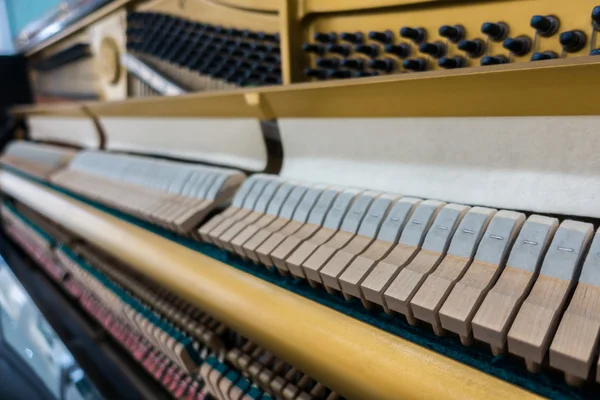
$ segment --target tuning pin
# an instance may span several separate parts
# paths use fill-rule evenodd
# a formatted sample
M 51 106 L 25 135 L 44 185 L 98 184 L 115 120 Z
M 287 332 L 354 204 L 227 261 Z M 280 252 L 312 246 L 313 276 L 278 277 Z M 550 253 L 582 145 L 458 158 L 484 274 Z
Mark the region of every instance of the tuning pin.
M 390 58 L 386 58 L 384 59 L 380 59 L 370 60 L 369 64 L 370 68 L 386 72 L 392 72 L 396 67 L 396 61 Z
M 220 64 L 216 64 L 210 63 L 201 68 L 200 70 L 201 74 L 206 75 L 213 76 L 220 68 L 221 67 Z
M 192 35 L 192 39 L 196 41 L 198 43 L 204 42 L 209 40 L 210 36 L 204 32 L 200 31 L 202 32 L 196 32 Z
M 234 68 L 234 70 L 237 63 L 235 59 L 229 58 L 224 61 L 224 65 L 228 67 Z
M 272 65 L 270 65 L 267 67 L 269 73 L 277 75 L 281 75 L 282 71 L 281 72 L 281 67 Z
M 329 68 L 333 69 L 339 67 L 340 60 L 336 58 L 320 58 L 316 60 L 316 65 L 321 68 Z
M 457 48 L 465 52 L 471 57 L 480 57 L 483 53 L 485 49 L 485 45 L 483 41 L 479 39 L 473 40 L 462 40 L 458 43 Z
M 193 30 L 197 32 L 195 33 L 201 32 L 203 33 L 206 27 L 206 24 L 199 22 L 195 22 L 193 25 Z
M 221 37 L 213 37 L 211 43 L 215 45 L 220 45 L 225 43 L 226 39 Z M 252 47 L 251 43 L 250 46 L 251 47 Z
M 593 22 L 594 27 L 596 30 L 600 30 L 600 6 L 595 6 L 592 11 L 591 16 L 591 18 Z
M 253 64 L 252 67 L 253 70 L 260 73 L 264 73 L 268 72 L 268 66 L 259 64 Z M 234 61 L 233 59 L 232 61 Z
M 561 33 L 559 39 L 561 45 L 566 52 L 576 52 L 584 48 L 587 41 L 587 35 L 582 31 L 578 30 L 574 30 Z
M 465 29 L 460 25 L 455 25 L 453 26 L 445 25 L 440 27 L 438 32 L 440 36 L 446 38 L 452 42 L 456 43 L 463 39 L 465 35 Z
M 279 40 L 279 34 L 271 34 L 263 32 L 259 32 L 258 39 L 263 41 L 267 41 L 276 42 Z
M 499 55 L 501 56 L 486 56 L 481 59 L 480 63 L 482 66 L 486 66 L 502 64 L 508 63 L 508 59 L 504 56 Z
M 235 68 L 231 68 L 225 75 L 224 78 L 226 81 L 231 82 L 236 79 L 237 79 L 242 76 L 242 75 L 239 70 L 238 70 L 234 67 Z
M 243 57 L 245 54 L 246 53 L 238 48 L 233 48 L 230 53 L 231 56 L 236 57 Z
M 341 66 L 344 67 L 356 70 L 362 70 L 364 67 L 364 60 L 360 58 L 354 58 L 356 59 L 348 58 L 350 59 L 345 59 L 341 61 Z
M 549 51 L 545 51 L 547 52 L 537 52 L 532 55 L 531 60 L 532 61 L 540 61 L 545 60 L 554 59 L 558 58 L 558 56 L 555 52 Z
M 335 32 L 327 33 L 316 32 L 313 36 L 314 40 L 323 43 L 334 43 L 337 39 L 337 35 Z
M 327 76 L 327 71 L 322 69 L 305 68 L 304 72 L 307 77 L 311 77 L 319 79 L 325 79 Z
M 536 15 L 531 18 L 530 22 L 530 26 L 535 29 L 538 34 L 542 36 L 547 37 L 554 35 L 558 31 L 559 27 L 559 21 L 556 17 L 552 16 L 546 16 Z
M 223 46 L 218 49 L 218 53 L 222 55 L 231 55 L 231 54 L 235 49 L 232 47 Z
M 509 38 L 505 39 L 503 43 L 503 47 L 509 50 L 513 54 L 518 56 L 522 56 L 526 54 L 530 51 L 532 46 L 532 42 L 530 38 L 526 36 L 520 36 L 516 38 Z
M 327 72 L 329 78 L 336 78 L 343 79 L 352 77 L 353 74 L 352 71 L 344 70 L 332 70 Z
M 267 46 L 259 43 L 253 43 L 252 42 L 251 47 L 252 50 L 262 52 L 267 51 Z
M 591 56 L 596 56 L 600 55 L 600 49 L 593 49 L 590 53 Z
M 445 45 L 441 42 L 437 42 L 433 43 L 421 43 L 419 46 L 419 51 L 422 53 L 427 54 L 435 58 L 439 58 L 443 56 L 445 54 L 446 50 L 446 49 Z
M 202 59 L 202 54 L 194 53 L 193 52 L 186 60 L 184 64 L 185 67 L 190 70 L 196 70 L 198 69 L 200 64 L 200 60 Z
M 361 32 L 349 33 L 344 32 L 340 34 L 340 38 L 341 40 L 355 44 L 362 44 L 364 41 L 364 36 Z
M 341 55 L 345 57 L 349 55 L 351 51 L 351 47 L 348 45 L 338 45 L 332 44 L 327 47 L 328 52 Z
M 228 28 L 225 33 L 231 36 L 239 37 L 242 36 L 243 32 L 244 31 L 234 28 Z
M 274 64 L 280 64 L 281 62 L 281 57 L 280 55 L 268 54 L 264 56 L 264 62 Z
M 403 68 L 411 71 L 418 72 L 425 71 L 427 68 L 427 63 L 425 59 L 423 58 L 419 58 L 415 59 L 410 59 L 404 60 L 402 64 Z
M 418 28 L 402 27 L 399 32 L 401 37 L 409 39 L 416 43 L 420 43 L 424 41 L 426 38 L 426 33 L 425 29 L 421 28 Z
M 213 66 L 217 63 L 218 63 L 221 58 L 222 57 L 218 56 L 214 55 L 209 55 L 202 58 L 197 64 L 198 69 L 206 69 Z
M 208 33 L 214 33 L 216 31 L 217 27 L 214 26 L 209 24 L 205 24 L 204 27 L 204 31 Z
M 205 62 L 201 62 L 194 70 L 203 75 L 209 75 L 214 72 L 222 66 L 221 63 Z
M 377 57 L 379 54 L 379 48 L 377 45 L 371 44 L 369 45 L 359 45 L 355 46 L 355 51 L 359 53 L 364 54 L 370 57 Z
M 259 37 L 259 33 L 248 30 L 244 30 L 242 34 L 243 37 L 250 39 L 257 40 Z
M 438 64 L 441 68 L 448 69 L 452 69 L 461 68 L 465 66 L 466 62 L 464 58 L 465 57 L 456 56 L 451 58 L 447 57 L 443 57 L 439 59 Z
M 247 82 L 250 84 L 255 85 L 259 85 L 262 83 L 261 80 L 261 75 L 256 73 L 250 73 L 246 78 Z
M 266 51 L 273 54 L 279 54 L 280 52 L 280 46 L 278 45 L 267 45 L 266 47 Z
M 393 40 L 393 35 L 392 31 L 388 30 L 384 32 L 371 31 L 368 35 L 369 39 L 385 44 L 391 43 Z
M 303 45 L 303 51 L 307 53 L 311 53 L 319 55 L 323 55 L 325 52 L 325 50 L 324 46 L 315 44 L 305 43 Z
M 216 79 L 222 78 L 225 76 L 226 70 L 220 69 L 216 69 L 212 71 L 208 74 L 208 75 Z
M 262 74 L 261 76 L 261 80 L 266 84 L 271 85 L 282 84 L 281 79 L 280 77 L 267 74 Z
M 254 85 L 246 78 L 244 77 L 239 77 L 234 83 L 240 87 L 245 87 Z
M 225 76 L 225 80 L 230 83 L 236 83 L 236 81 L 242 77 L 240 74 L 235 71 L 231 71 L 228 75 Z
M 236 68 L 240 70 L 244 70 L 251 69 L 253 64 L 250 63 L 244 60 L 237 60 L 236 63 Z
M 410 45 L 404 43 L 402 44 L 396 45 L 390 44 L 386 45 L 384 49 L 386 53 L 392 54 L 398 56 L 396 57 L 405 58 L 409 56 L 410 56 L 411 50 L 411 49 Z
M 130 23 L 138 20 L 141 19 L 141 14 L 143 13 L 131 12 L 127 12 L 126 17 L 126 22 Z
M 246 52 L 245 55 L 246 58 L 250 60 L 256 61 L 260 61 L 264 59 L 264 55 L 262 53 Z
M 489 40 L 497 41 L 501 41 L 505 39 L 508 34 L 508 27 L 504 22 L 493 23 L 487 22 L 483 24 L 482 23 L 481 32 L 486 35 L 491 39 Z
M 356 71 L 358 72 L 354 72 L 353 76 L 356 77 L 367 77 L 378 76 L 379 74 L 378 72 L 360 71 Z

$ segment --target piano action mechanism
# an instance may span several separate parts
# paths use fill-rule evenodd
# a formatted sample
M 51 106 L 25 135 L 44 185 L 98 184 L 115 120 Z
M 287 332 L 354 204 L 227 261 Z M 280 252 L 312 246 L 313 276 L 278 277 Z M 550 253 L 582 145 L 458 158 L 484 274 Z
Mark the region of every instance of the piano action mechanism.
M 282 83 L 303 80 L 301 66 L 307 65 L 312 82 L 300 85 L 274 85 L 173 97 L 16 108 L 13 113 L 29 122 L 25 140 L 11 142 L 1 159 L 2 221 L 6 232 L 176 398 L 281 399 L 513 398 L 517 397 L 594 398 L 600 393 L 598 359 L 600 286 L 597 187 L 598 110 L 590 96 L 596 84 L 600 61 L 594 54 L 596 27 L 594 3 L 567 7 L 554 1 L 404 4 L 383 0 L 371 9 L 353 12 L 354 2 L 308 2 L 260 12 L 301 22 L 270 32 L 280 40 Z M 146 52 L 152 47 L 142 32 L 147 21 L 173 21 L 148 4 L 129 16 L 137 40 L 127 42 L 140 59 L 173 71 L 178 68 Z M 375 77 L 327 82 L 320 80 L 349 77 L 353 56 Z M 465 39 L 485 47 L 481 54 L 471 53 Z M 427 68 L 417 74 L 407 67 L 421 59 Z M 410 58 L 395 51 L 403 43 L 410 46 Z M 396 70 L 379 69 L 389 58 Z M 367 46 L 379 53 L 371 58 Z

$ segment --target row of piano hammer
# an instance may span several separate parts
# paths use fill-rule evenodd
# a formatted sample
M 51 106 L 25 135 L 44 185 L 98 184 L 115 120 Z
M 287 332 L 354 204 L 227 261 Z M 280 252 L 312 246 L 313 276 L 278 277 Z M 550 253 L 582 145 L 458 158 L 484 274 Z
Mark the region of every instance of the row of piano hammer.
M 48 229 L 53 234 L 46 240 L 32 227 L 57 228 L 49 225 L 37 215 L 26 208 L 18 205 L 19 213 L 5 203 L 1 206 L 5 228 L 14 234 L 16 226 L 20 233 L 14 238 L 26 238 L 18 241 L 35 257 L 38 253 L 28 243 L 39 243 L 46 253 L 41 257 L 36 258 L 41 265 L 50 266 L 61 265 L 55 277 L 66 287 L 72 287 L 74 278 L 88 294 L 93 293 L 94 297 L 82 296 L 79 301 L 86 304 L 96 298 L 102 300 L 102 323 L 109 312 L 113 320 L 126 321 L 133 326 L 119 324 L 122 328 L 136 333 L 137 346 L 127 346 L 132 351 L 142 351 L 137 359 L 172 393 L 179 393 L 186 388 L 188 399 L 201 399 L 208 390 L 215 398 L 248 400 L 280 398 L 300 400 L 342 400 L 341 396 L 268 351 L 245 339 L 208 315 L 174 295 L 166 289 L 128 274 L 125 266 L 115 259 L 99 253 L 91 247 L 74 242 L 71 246 L 61 245 L 54 250 L 55 243 L 52 238 L 65 237 L 58 229 Z M 244 344 L 227 350 L 226 357 L 232 368 L 214 358 L 224 350 L 222 339 L 225 335 L 229 344 L 233 335 Z M 198 364 L 189 355 L 190 343 L 204 361 L 199 371 L 200 380 L 192 379 Z M 124 288 L 128 291 L 115 298 L 116 292 L 111 290 Z M 57 260 L 49 263 L 49 253 L 56 255 Z M 71 279 L 64 281 L 65 271 L 69 272 Z M 71 239 L 58 240 L 59 243 L 72 243 Z M 26 221 L 20 214 L 27 214 L 32 220 Z M 186 334 L 182 336 L 176 327 L 181 328 Z M 146 351 L 150 344 L 154 350 L 150 352 Z M 182 374 L 192 374 L 180 380 Z M 210 358 L 206 359 L 207 354 L 213 354 Z
M 190 234 L 209 213 L 232 197 L 245 178 L 245 174 L 237 170 L 140 156 L 94 151 L 77 151 L 52 145 L 36 144 L 19 141 L 10 144 L 0 159 L 3 164 L 15 168 L 89 198 L 181 234 Z
M 578 383 L 589 375 L 594 360 L 600 326 L 600 239 L 592 242 L 593 228 L 591 224 L 568 220 L 559 225 L 557 219 L 536 215 L 526 218 L 524 214 L 365 191 L 287 182 L 274 176 L 256 174 L 242 184 L 228 209 L 205 224 L 195 233 L 195 227 L 212 210 L 232 195 L 245 178 L 240 171 L 136 156 L 86 151 L 76 153 L 51 146 L 18 142 L 11 145 L 2 157 L 3 163 L 26 171 L 87 197 L 182 234 L 195 236 L 269 267 L 274 266 L 283 273 L 307 279 L 313 286 L 322 285 L 329 291 L 360 299 L 368 307 L 379 305 L 389 312 L 400 312 L 413 324 L 419 320 L 431 324 L 436 333 L 441 334 L 446 330 L 459 334 L 466 345 L 475 338 L 491 345 L 495 354 L 505 350 L 524 357 L 530 369 L 538 369 L 549 352 L 549 365 L 565 371 L 569 383 Z
M 322 285 L 330 292 L 340 292 L 347 298 L 358 297 L 366 307 L 381 306 L 387 311 L 403 314 L 412 325 L 421 320 L 432 325 L 435 332 L 441 335 L 447 330 L 458 334 L 466 346 L 474 339 L 489 343 L 495 355 L 505 351 L 522 356 L 530 370 L 538 370 L 549 352 L 549 365 L 565 372 L 568 383 L 577 384 L 588 378 L 595 355 L 600 324 L 600 232 L 595 237 L 593 224 L 569 220 L 560 223 L 556 218 L 480 207 L 473 207 L 363 190 L 309 185 L 265 175 L 254 175 L 242 185 L 229 208 L 206 223 L 198 230 L 202 239 L 253 261 L 309 281 L 314 286 Z

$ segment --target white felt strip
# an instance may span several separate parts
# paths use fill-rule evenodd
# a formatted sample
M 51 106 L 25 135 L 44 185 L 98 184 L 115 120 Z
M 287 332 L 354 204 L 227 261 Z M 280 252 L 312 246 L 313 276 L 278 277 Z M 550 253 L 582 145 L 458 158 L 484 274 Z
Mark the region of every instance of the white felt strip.
M 40 140 L 53 141 L 90 148 L 98 148 L 100 141 L 96 128 L 93 123 L 92 119 L 85 117 L 59 117 L 37 116 L 30 116 L 28 120 L 30 138 L 34 140 Z
M 217 164 L 255 171 L 261 171 L 267 166 L 267 152 L 259 121 L 255 119 L 247 118 L 220 119 L 214 118 L 152 118 L 130 117 L 106 117 L 100 119 L 107 138 L 107 150 L 129 151 L 180 158 Z
M 285 157 L 281 176 L 288 179 L 360 187 L 452 202 L 538 212 L 600 217 L 600 116 L 553 117 L 477 117 L 431 118 L 279 119 Z

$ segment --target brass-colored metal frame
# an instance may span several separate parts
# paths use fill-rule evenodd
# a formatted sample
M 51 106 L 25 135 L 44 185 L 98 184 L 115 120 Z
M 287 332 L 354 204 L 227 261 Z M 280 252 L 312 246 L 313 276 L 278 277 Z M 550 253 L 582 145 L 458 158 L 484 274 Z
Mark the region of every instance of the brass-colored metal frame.
M 574 59 L 563 59 L 524 64 L 511 64 L 482 68 L 469 68 L 456 71 L 435 71 L 416 74 L 405 74 L 346 81 L 334 81 L 226 91 L 214 93 L 200 93 L 182 96 L 138 99 L 110 102 L 97 102 L 39 107 L 16 107 L 12 112 L 22 116 L 47 115 L 67 113 L 83 106 L 95 117 L 240 117 L 264 119 L 279 118 L 297 118 L 418 117 L 499 116 L 598 115 L 600 111 L 593 97 L 600 89 L 600 57 L 587 56 Z
M 506 7 L 513 14 L 505 18 L 510 24 L 510 36 L 531 35 L 535 32 L 529 25 L 529 15 L 559 13 L 562 29 L 581 29 L 589 35 L 588 44 L 575 53 L 563 52 L 557 34 L 547 37 L 535 36 L 533 50 L 524 55 L 510 55 L 511 63 L 502 67 L 519 64 L 518 68 L 543 68 L 540 62 L 529 62 L 532 51 L 552 51 L 566 58 L 568 63 L 579 63 L 596 43 L 600 34 L 597 30 L 593 30 L 589 17 L 581 15 L 582 9 L 565 5 L 561 0 L 479 1 L 444 2 L 433 0 L 375 0 L 367 3 L 357 0 L 265 0 L 116 0 L 32 49 L 25 54 L 31 56 L 68 37 L 82 32 L 85 27 L 122 8 L 144 11 L 162 12 L 187 18 L 197 21 L 234 26 L 241 29 L 263 30 L 280 34 L 282 76 L 284 85 L 306 81 L 303 70 L 315 58 L 302 52 L 302 42 L 311 41 L 311 35 L 316 31 L 344 31 L 350 29 L 358 29 L 365 32 L 372 29 L 394 29 L 396 37 L 400 26 L 416 19 L 415 23 L 423 24 L 427 21 L 430 41 L 444 40 L 434 31 L 443 24 L 459 23 L 468 24 L 467 34 L 470 39 L 483 37 L 479 31 L 480 13 L 488 13 L 484 18 L 491 18 Z M 500 42 L 488 41 L 487 48 L 488 55 L 509 55 Z M 451 43 L 447 43 L 449 55 L 464 55 Z M 471 66 L 478 66 L 481 55 L 467 58 L 466 62 Z M 463 75 L 461 70 L 439 71 L 448 75 Z M 429 60 L 430 68 L 439 70 L 436 60 Z M 486 74 L 491 67 L 479 67 L 480 73 Z M 387 75 L 382 79 L 396 79 L 400 74 Z M 412 57 L 424 56 L 414 49 Z M 585 0 L 591 5 L 596 4 L 591 0 Z

